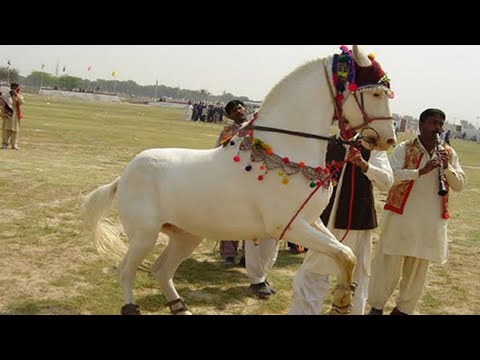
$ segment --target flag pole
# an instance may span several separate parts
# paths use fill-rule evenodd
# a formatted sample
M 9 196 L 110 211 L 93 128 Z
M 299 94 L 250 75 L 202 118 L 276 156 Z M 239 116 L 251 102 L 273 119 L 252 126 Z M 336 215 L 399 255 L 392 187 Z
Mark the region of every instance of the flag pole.
M 39 93 L 39 95 L 42 89 L 43 83 L 43 78 L 44 74 L 43 69 L 44 71 L 45 64 L 42 64 L 41 69 L 41 80 L 40 84 Z
M 117 72 L 116 71 L 112 71 L 112 73 L 111 74 L 113 79 L 114 85 L 113 93 L 116 94 L 116 90 L 117 82 L 115 79 L 117 75 Z
M 8 77 L 8 85 L 10 85 L 10 79 L 11 67 L 11 63 L 10 58 L 7 62 L 8 66 L 7 69 L 9 70 L 7 71 Z

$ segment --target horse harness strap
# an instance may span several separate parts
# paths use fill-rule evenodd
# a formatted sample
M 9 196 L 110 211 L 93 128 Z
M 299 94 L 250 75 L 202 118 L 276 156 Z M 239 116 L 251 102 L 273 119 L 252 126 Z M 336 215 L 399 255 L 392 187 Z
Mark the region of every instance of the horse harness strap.
M 253 130 L 263 131 L 268 132 L 277 133 L 295 136 L 313 139 L 321 140 L 329 142 L 334 142 L 340 145 L 355 145 L 358 143 L 350 141 L 346 141 L 342 139 L 336 139 L 329 136 L 325 136 L 306 133 L 288 130 L 268 127 L 258 126 L 256 125 L 252 125 L 248 127 Z
M 331 97 L 333 101 L 334 109 L 334 116 L 333 120 L 338 119 L 338 120 L 343 119 L 342 109 L 341 104 L 336 99 L 335 93 L 333 88 L 332 85 L 329 80 L 330 76 L 328 72 L 326 60 L 324 60 L 324 66 L 325 78 L 327 82 L 329 92 Z

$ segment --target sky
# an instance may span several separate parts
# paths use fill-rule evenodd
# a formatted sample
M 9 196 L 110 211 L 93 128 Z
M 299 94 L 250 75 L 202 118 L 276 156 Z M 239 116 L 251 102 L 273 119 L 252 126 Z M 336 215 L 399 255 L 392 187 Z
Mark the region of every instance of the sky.
M 217 96 L 225 91 L 238 96 L 246 96 L 253 100 L 262 101 L 272 87 L 286 75 L 307 61 L 339 53 L 339 45 L 0 45 L 0 66 L 6 66 L 8 61 L 25 77 L 45 64 L 44 71 L 53 74 L 58 61 L 60 74 L 65 66 L 66 74 L 88 79 L 112 79 L 112 71 L 117 73 L 116 79 L 121 81 L 132 80 L 141 85 L 154 85 L 157 79 L 160 84 L 194 90 L 206 89 Z M 480 118 L 480 69 L 480 45 L 360 45 L 366 54 L 373 53 L 391 79 L 396 96 L 391 103 L 393 113 L 418 117 L 425 108 L 434 107 L 444 110 L 450 123 L 458 123 L 462 119 L 477 125 Z

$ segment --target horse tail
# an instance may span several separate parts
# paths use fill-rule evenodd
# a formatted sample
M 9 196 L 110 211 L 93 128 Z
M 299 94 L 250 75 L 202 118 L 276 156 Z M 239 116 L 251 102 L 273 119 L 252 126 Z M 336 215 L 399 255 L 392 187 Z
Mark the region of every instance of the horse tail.
M 107 259 L 114 260 L 119 262 L 123 259 L 127 252 L 127 246 L 120 238 L 120 234 L 118 229 L 109 219 L 102 219 L 105 213 L 110 207 L 114 197 L 117 192 L 120 177 L 113 182 L 107 185 L 103 185 L 84 197 L 81 207 L 81 213 L 85 227 L 92 232 L 94 243 L 98 253 Z

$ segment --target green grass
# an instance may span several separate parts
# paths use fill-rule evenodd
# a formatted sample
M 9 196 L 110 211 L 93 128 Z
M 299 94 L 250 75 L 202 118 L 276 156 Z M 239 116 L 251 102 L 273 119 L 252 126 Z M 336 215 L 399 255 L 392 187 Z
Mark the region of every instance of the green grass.
M 182 147 L 204 149 L 212 147 L 222 126 L 213 124 L 195 124 L 183 120 L 183 111 L 137 105 L 94 103 L 26 95 L 25 116 L 19 138 L 20 151 L 0 151 L 0 236 L 2 243 L 0 250 L 0 313 L 27 314 L 118 314 L 122 303 L 122 293 L 113 264 L 106 262 L 95 252 L 91 239 L 82 231 L 78 211 L 80 196 L 116 178 L 128 162 L 142 150 L 155 147 Z M 432 266 L 428 286 L 417 310 L 425 314 L 480 314 L 480 271 L 478 265 L 480 250 L 480 234 L 478 230 L 478 205 L 480 201 L 480 145 L 454 140 L 453 145 L 457 150 L 468 177 L 468 186 L 465 191 L 451 196 L 452 219 L 450 223 L 451 250 L 449 264 Z M 175 277 L 176 288 L 195 314 L 286 314 L 291 298 L 292 277 L 303 260 L 303 255 L 292 255 L 282 249 L 269 279 L 279 292 L 267 301 L 258 300 L 251 295 L 248 288 L 249 283 L 244 269 L 222 265 L 214 242 L 206 240 L 197 250 L 193 256 L 182 264 Z M 167 314 L 165 300 L 152 276 L 138 272 L 135 290 L 136 300 L 146 314 Z M 163 250 L 160 245 L 153 253 L 157 255 Z M 111 217 L 117 216 L 112 209 Z

